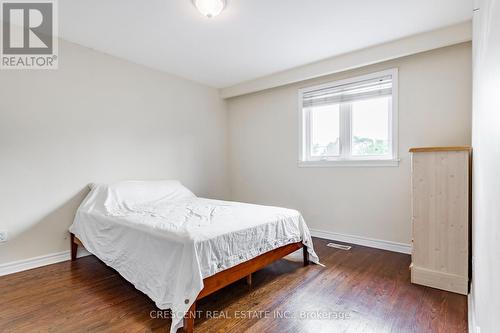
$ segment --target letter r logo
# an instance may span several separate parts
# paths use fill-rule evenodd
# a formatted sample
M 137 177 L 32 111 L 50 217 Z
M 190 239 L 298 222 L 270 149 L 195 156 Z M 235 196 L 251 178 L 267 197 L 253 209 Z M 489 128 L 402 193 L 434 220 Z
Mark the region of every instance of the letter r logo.
M 52 54 L 53 48 L 52 42 L 53 28 L 53 4 L 49 2 L 2 2 L 3 35 L 3 54 Z

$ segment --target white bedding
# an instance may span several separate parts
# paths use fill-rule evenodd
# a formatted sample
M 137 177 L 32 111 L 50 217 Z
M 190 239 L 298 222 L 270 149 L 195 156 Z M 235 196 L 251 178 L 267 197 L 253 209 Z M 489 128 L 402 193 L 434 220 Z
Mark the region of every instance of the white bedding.
M 116 203 L 117 193 L 112 191 L 108 185 L 94 185 L 91 191 L 79 208 L 74 221 L 69 230 L 81 240 L 86 249 L 118 272 L 138 289 L 148 295 L 160 309 L 172 309 L 173 318 L 171 332 L 175 332 L 182 324 L 182 318 L 203 288 L 203 278 L 207 277 L 283 245 L 301 241 L 306 245 L 312 262 L 319 263 L 308 228 L 299 212 L 289 209 L 199 198 L 183 192 L 181 196 L 160 201 L 156 200 L 136 205 L 121 205 Z

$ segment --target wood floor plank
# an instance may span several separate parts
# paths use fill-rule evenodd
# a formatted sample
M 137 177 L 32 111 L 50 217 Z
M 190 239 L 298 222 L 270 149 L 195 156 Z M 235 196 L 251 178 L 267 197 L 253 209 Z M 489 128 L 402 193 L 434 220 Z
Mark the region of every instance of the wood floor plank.
M 243 279 L 199 301 L 197 308 L 203 316 L 196 319 L 195 331 L 200 332 L 426 332 L 467 332 L 467 302 L 465 296 L 411 284 L 408 266 L 411 260 L 408 255 L 357 246 L 348 251 L 326 247 L 327 240 L 314 238 L 315 247 L 325 267 L 313 264 L 303 268 L 301 262 L 281 260 L 253 274 L 253 289 L 249 291 Z M 94 257 L 90 256 L 72 262 L 65 262 L 6 276 L 0 278 L 0 332 L 107 332 L 147 332 L 164 333 L 169 331 L 170 319 L 162 318 L 168 316 L 168 311 L 160 311 L 148 297 L 137 290 L 117 273 Z

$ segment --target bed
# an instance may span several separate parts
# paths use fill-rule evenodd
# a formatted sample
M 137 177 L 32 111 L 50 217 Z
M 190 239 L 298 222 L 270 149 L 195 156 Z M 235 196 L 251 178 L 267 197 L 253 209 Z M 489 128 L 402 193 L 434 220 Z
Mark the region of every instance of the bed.
M 127 181 L 113 184 L 93 184 L 89 193 L 77 211 L 74 221 L 69 230 L 71 234 L 71 258 L 75 260 L 78 246 L 82 246 L 120 274 L 138 289 L 150 297 L 159 309 L 171 309 L 172 315 L 171 333 L 183 326 L 185 332 L 193 332 L 196 301 L 244 277 L 251 285 L 251 274 L 271 263 L 302 248 L 305 266 L 310 262 L 320 263 L 314 250 L 309 230 L 298 210 L 200 198 L 196 196 L 178 181 Z

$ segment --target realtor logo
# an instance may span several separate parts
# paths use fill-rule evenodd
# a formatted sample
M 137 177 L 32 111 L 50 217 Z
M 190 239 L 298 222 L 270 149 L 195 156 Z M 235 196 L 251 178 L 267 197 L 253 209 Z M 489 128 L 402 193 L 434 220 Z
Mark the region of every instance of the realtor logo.
M 25 2 L 8 0 L 0 0 L 1 8 L 2 27 L 1 56 L 0 69 L 57 69 L 58 63 L 56 29 L 56 2 L 51 0 Z

